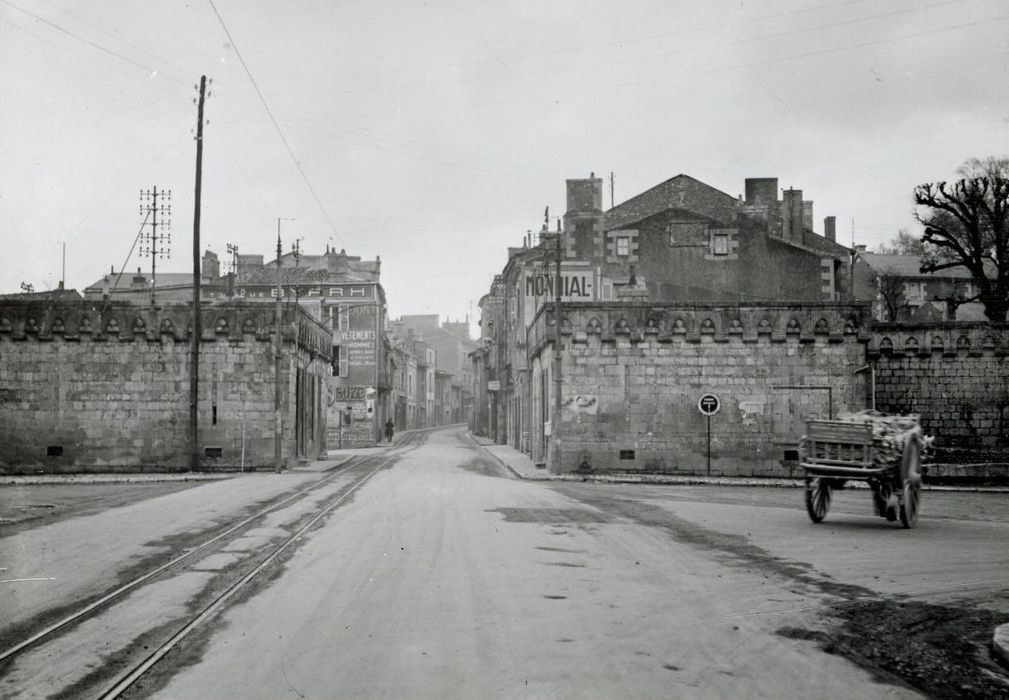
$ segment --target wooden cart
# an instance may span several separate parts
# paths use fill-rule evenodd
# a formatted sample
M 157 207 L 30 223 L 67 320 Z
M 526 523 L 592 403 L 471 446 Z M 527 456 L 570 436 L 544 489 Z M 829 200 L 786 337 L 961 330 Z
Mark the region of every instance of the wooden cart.
M 921 431 L 909 430 L 902 434 L 903 448 L 893 460 L 881 460 L 874 443 L 873 424 L 830 420 L 809 420 L 800 452 L 800 463 L 805 473 L 805 503 L 809 516 L 814 523 L 822 522 L 829 509 L 833 489 L 842 487 L 847 480 L 860 480 L 868 482 L 872 495 L 875 513 L 891 522 L 899 520 L 905 528 L 912 528 L 917 523 L 921 496 Z

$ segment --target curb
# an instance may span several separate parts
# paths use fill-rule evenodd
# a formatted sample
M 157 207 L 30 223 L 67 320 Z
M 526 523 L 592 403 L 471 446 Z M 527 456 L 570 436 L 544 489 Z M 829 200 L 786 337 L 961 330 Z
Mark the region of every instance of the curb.
M 129 474 L 125 473 L 119 474 L 97 473 L 91 474 L 43 475 L 7 475 L 0 478 L 0 485 L 11 486 L 42 485 L 88 484 L 135 483 L 182 482 L 213 481 L 227 479 L 242 475 L 242 472 L 210 473 L 181 473 L 147 474 L 138 472 Z M 244 472 L 249 475 L 254 472 Z

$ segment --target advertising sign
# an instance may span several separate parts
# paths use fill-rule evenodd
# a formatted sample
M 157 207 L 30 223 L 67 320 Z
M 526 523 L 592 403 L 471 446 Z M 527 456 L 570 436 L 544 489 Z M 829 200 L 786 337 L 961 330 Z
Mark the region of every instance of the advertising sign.
M 349 330 L 341 332 L 341 345 L 346 349 L 349 363 L 352 367 L 375 366 L 376 330 Z
M 546 303 L 552 302 L 555 298 L 556 273 L 552 268 L 548 269 L 540 265 L 531 265 L 524 270 L 521 282 L 521 293 L 523 301 L 523 309 L 526 325 L 530 324 L 535 313 Z M 591 266 L 585 263 L 578 262 L 574 263 L 561 263 L 561 302 L 581 302 L 598 300 L 596 289 L 596 276 Z

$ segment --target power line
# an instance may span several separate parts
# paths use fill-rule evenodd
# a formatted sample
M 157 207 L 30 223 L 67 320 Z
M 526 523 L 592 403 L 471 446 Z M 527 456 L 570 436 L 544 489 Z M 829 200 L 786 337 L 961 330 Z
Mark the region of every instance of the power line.
M 5 4 L 17 10 L 34 18 L 38 21 L 79 41 L 83 42 L 96 49 L 128 63 L 143 70 L 149 74 L 157 72 L 155 68 L 144 64 L 112 49 L 97 43 L 39 15 L 23 8 L 7 0 L 0 0 Z M 165 76 L 184 85 L 184 81 L 169 75 Z
M 911 13 L 916 13 L 954 4 L 961 4 L 966 0 L 944 0 L 929 5 L 818 25 L 718 43 L 706 44 L 698 47 L 591 62 L 580 62 L 570 65 L 550 68 L 546 70 L 533 70 L 522 73 L 516 72 L 506 75 L 439 82 L 414 83 L 386 86 L 374 86 L 364 89 L 351 88 L 337 91 L 326 91 L 330 95 L 337 95 L 415 91 L 425 91 L 433 88 L 463 84 L 479 84 L 508 81 L 574 71 L 580 71 L 622 64 L 631 64 L 684 55 L 705 52 L 818 31 L 890 18 Z M 697 30 L 683 30 L 666 36 L 693 33 Z M 738 23 L 728 23 L 727 27 L 734 28 Z M 783 15 L 773 15 L 768 18 L 778 17 Z
M 302 178 L 331 228 L 333 234 L 346 246 L 346 242 L 338 232 L 329 214 L 311 183 L 289 143 L 258 85 L 227 26 L 217 8 L 213 0 L 207 0 L 218 19 L 233 49 L 256 92 L 265 110 L 278 133 L 284 145 Z
M 749 69 L 834 53 L 865 48 L 918 38 L 1003 21 L 1009 20 L 1009 15 L 1002 15 L 981 20 L 954 25 L 950 25 L 924 31 L 876 40 L 826 48 L 753 62 L 741 63 L 714 68 L 695 70 L 688 75 L 680 73 L 647 79 L 606 84 L 583 88 L 552 92 L 548 94 L 540 94 L 509 98 L 509 103 L 513 105 L 519 102 L 533 102 L 543 100 L 554 102 L 558 97 L 589 93 L 602 94 L 609 90 L 659 84 L 672 84 L 701 76 L 742 69 Z M 467 109 L 483 107 L 500 107 L 501 103 L 498 99 L 487 102 L 473 103 L 463 106 Z M 401 115 L 417 114 L 416 110 L 412 112 L 397 112 Z M 432 110 L 423 110 L 423 113 L 432 113 Z

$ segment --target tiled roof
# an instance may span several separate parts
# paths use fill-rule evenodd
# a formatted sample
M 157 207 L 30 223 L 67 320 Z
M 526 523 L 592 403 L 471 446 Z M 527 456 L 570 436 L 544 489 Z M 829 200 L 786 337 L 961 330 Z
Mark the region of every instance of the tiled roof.
M 737 202 L 736 198 L 685 174 L 679 174 L 612 208 L 605 212 L 604 227 L 608 230 L 624 227 L 642 220 L 657 213 L 674 208 L 692 212 L 702 216 L 728 223 L 733 218 Z
M 865 252 L 858 254 L 875 272 L 891 274 L 901 277 L 908 277 L 934 279 L 938 278 L 969 279 L 973 276 L 966 267 L 957 267 L 949 268 L 930 273 L 920 273 L 921 257 L 914 255 L 891 255 Z M 994 276 L 994 270 L 992 266 L 986 265 L 989 276 Z

